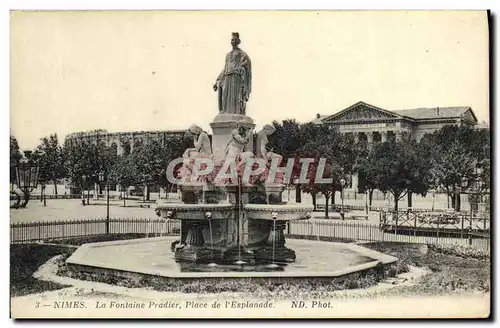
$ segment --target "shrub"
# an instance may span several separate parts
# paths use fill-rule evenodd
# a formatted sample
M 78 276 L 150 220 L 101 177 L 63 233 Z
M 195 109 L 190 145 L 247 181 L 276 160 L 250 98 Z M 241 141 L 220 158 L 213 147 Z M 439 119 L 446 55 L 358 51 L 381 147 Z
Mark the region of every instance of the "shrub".
M 485 259 L 491 258 L 489 252 L 475 248 L 470 246 L 458 245 L 429 245 L 429 249 L 435 252 L 456 256 L 464 258 Z

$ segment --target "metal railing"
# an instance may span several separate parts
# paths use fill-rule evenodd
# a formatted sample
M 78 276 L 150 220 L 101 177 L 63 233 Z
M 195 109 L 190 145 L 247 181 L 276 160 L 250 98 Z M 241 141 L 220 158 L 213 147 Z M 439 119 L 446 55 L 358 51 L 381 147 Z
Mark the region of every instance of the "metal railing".
M 469 215 L 470 211 L 468 210 L 462 210 L 458 212 L 448 209 L 438 209 L 420 208 L 412 207 L 414 208 L 399 207 L 398 211 L 406 213 L 407 211 L 429 213 L 452 213 L 450 212 L 459 213 L 465 215 Z M 347 205 L 347 204 L 343 206 L 339 204 L 335 204 L 333 205 L 329 205 L 329 210 L 336 212 L 340 212 L 342 209 L 347 212 L 348 211 L 366 211 L 366 205 Z M 379 212 L 393 212 L 395 207 L 391 206 L 368 206 L 368 211 Z M 316 204 L 316 211 L 324 211 L 326 206 L 323 204 Z
M 67 194 L 57 195 L 51 194 L 49 195 L 45 195 L 45 199 L 49 200 L 50 199 L 77 199 L 82 198 L 82 195 L 80 194 Z M 32 200 L 38 200 L 42 199 L 42 195 L 36 194 L 38 195 L 31 194 L 29 199 Z M 10 196 L 10 200 L 14 200 L 17 198 L 14 196 Z
M 490 250 L 490 235 L 489 230 L 482 231 L 466 229 L 459 231 L 444 231 L 442 225 L 440 228 L 432 227 L 427 230 L 401 229 L 389 229 L 385 226 L 373 223 L 357 222 L 314 221 L 313 221 L 293 221 L 289 223 L 284 235 L 290 238 L 301 238 L 321 241 L 368 242 L 391 242 L 425 244 L 445 244 L 468 245 L 485 250 Z
M 289 238 L 301 238 L 321 241 L 368 242 L 392 242 L 426 244 L 446 244 L 467 245 L 486 250 L 490 250 L 490 230 L 452 229 L 447 230 L 442 226 L 430 226 L 425 230 L 419 230 L 404 228 L 393 229 L 386 225 L 387 221 L 380 221 L 385 224 L 358 222 L 310 221 L 291 221 L 285 230 L 285 235 Z M 106 218 L 95 219 L 43 222 L 15 223 L 10 225 L 10 235 L 11 243 L 25 243 L 79 237 L 106 235 Z M 109 234 L 144 234 L 150 236 L 180 236 L 180 220 L 146 219 L 112 218 L 109 222 Z
M 100 218 L 96 219 L 85 219 L 62 221 L 15 223 L 10 225 L 10 237 L 11 243 L 23 243 L 80 237 L 88 237 L 92 236 L 105 235 L 107 222 L 106 218 Z M 123 218 L 111 218 L 109 222 L 109 234 L 143 234 L 157 236 L 180 235 L 180 222 L 176 220 Z

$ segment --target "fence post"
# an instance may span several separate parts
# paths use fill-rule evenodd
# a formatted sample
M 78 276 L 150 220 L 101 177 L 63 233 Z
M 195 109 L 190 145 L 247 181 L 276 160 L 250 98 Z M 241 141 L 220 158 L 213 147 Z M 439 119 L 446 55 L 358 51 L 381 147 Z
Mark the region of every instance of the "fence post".
M 464 222 L 464 217 L 465 216 L 461 215 L 461 239 L 463 240 Z
M 417 214 L 414 212 L 412 213 L 414 217 L 414 235 L 416 238 L 417 232 Z
M 398 209 L 398 211 L 394 211 L 396 217 L 395 224 L 395 234 L 397 237 L 398 227 L 399 211 Z
M 437 220 L 437 238 L 436 243 L 439 244 L 439 228 L 440 218 L 438 215 Z

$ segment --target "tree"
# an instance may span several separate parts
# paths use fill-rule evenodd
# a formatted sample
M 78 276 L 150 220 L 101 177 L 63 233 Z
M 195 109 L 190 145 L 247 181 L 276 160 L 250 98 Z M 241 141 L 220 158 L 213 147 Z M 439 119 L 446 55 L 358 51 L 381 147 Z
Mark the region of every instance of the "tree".
M 306 143 L 307 139 L 302 132 L 302 126 L 293 119 L 286 119 L 288 120 L 283 120 L 281 124 L 277 121 L 273 121 L 273 125 L 276 130 L 269 138 L 268 146 L 275 152 L 283 156 L 284 162 L 282 165 L 286 165 L 286 161 L 290 158 L 294 158 L 296 162 L 292 174 L 291 179 L 292 183 L 298 175 L 299 170 L 298 159 L 299 149 Z M 300 184 L 295 184 L 296 200 L 297 204 L 301 202 L 301 188 Z
M 367 193 L 369 199 L 368 202 L 368 206 L 372 206 L 372 198 L 373 192 L 377 187 L 377 182 L 375 179 L 376 176 L 374 171 L 376 168 L 372 166 L 373 161 L 368 161 L 369 152 L 365 147 L 365 150 L 361 152 L 357 160 L 354 171 L 358 174 L 358 193 Z
M 395 203 L 394 210 L 398 211 L 398 201 L 406 195 L 409 191 L 424 195 L 428 187 L 427 183 L 428 179 L 427 173 L 428 169 L 419 157 L 417 142 L 409 140 L 401 142 L 390 141 L 378 144 L 369 155 L 365 164 L 367 168 L 362 170 L 368 181 L 374 185 L 383 192 L 389 192 L 393 195 Z
M 334 204 L 335 192 L 342 190 L 341 179 L 348 181 L 349 176 L 354 172 L 355 164 L 357 156 L 357 148 L 352 136 L 345 135 L 325 125 L 313 125 L 309 124 L 304 126 L 303 133 L 307 133 L 308 137 L 307 141 L 300 149 L 300 156 L 304 158 L 314 158 L 314 163 L 310 165 L 308 172 L 309 184 L 301 186 L 304 191 L 310 193 L 313 197 L 313 203 L 315 204 L 315 198 L 318 193 L 322 193 L 325 197 L 325 217 L 328 217 L 329 202 L 330 198 Z M 319 161 L 324 158 L 325 164 L 323 178 L 332 178 L 332 183 L 319 183 L 315 180 L 316 174 L 319 168 Z
M 15 168 L 19 165 L 19 161 L 21 160 L 22 156 L 17 140 L 14 136 L 11 135 L 10 138 L 10 183 L 13 184 L 16 182 L 16 172 Z
M 65 174 L 65 158 L 63 149 L 58 140 L 57 134 L 52 134 L 41 139 L 41 144 L 35 149 L 34 156 L 39 166 L 39 179 L 44 185 L 49 181 L 53 183 L 56 196 L 57 194 L 57 183 Z
M 78 143 L 71 146 L 67 146 L 64 150 L 66 159 L 65 164 L 67 174 L 70 179 L 73 186 L 83 189 L 88 187 L 93 182 L 97 180 L 96 174 L 98 174 L 100 169 L 99 153 L 96 145 L 89 144 L 82 142 L 83 143 Z M 87 179 L 84 184 L 83 177 L 84 175 Z
M 129 155 L 122 155 L 124 156 L 119 156 L 110 168 L 109 173 L 109 179 L 115 183 L 119 184 L 122 188 L 124 190 L 131 186 L 135 185 L 139 180 L 138 166 L 133 156 Z M 126 201 L 126 195 L 125 192 L 123 198 L 124 202 L 124 206 L 126 206 L 125 199 Z
M 436 186 L 440 186 L 445 190 L 452 201 L 452 207 L 459 212 L 460 209 L 460 196 L 462 179 L 466 179 L 469 186 L 478 176 L 476 168 L 481 167 L 481 168 L 488 167 L 490 150 L 490 134 L 489 130 L 479 130 L 473 129 L 467 126 L 460 126 L 448 125 L 433 133 L 425 135 L 421 141 L 425 148 L 429 149 L 428 162 L 430 163 L 432 175 L 432 185 Z
M 185 149 L 189 147 L 189 141 L 187 137 L 172 137 L 163 143 L 155 139 L 151 139 L 137 151 L 132 154 L 135 162 L 137 163 L 137 182 L 142 183 L 145 187 L 153 185 L 163 188 L 167 188 L 169 184 L 168 180 L 166 178 L 166 169 L 171 161 L 182 156 Z M 144 188 L 148 190 L 145 196 L 146 200 L 149 200 L 149 188 Z

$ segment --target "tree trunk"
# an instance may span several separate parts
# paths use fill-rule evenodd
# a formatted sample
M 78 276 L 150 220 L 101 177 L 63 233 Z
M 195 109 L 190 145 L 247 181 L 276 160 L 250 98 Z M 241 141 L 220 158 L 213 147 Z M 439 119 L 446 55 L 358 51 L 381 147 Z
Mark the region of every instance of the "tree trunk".
M 408 190 L 407 195 L 408 208 L 412 208 L 412 193 L 413 192 L 409 191 Z
M 455 211 L 459 212 L 461 209 L 461 199 L 460 194 L 456 194 L 455 199 Z
M 393 193 L 394 199 L 394 209 L 397 214 L 398 211 L 398 206 L 399 194 L 395 195 L 397 194 Z
M 57 184 L 57 180 L 55 179 L 53 181 L 54 189 L 54 193 L 57 197 L 58 193 Z
M 311 193 L 313 206 L 313 211 L 316 211 L 317 207 L 316 202 L 316 193 Z
M 146 201 L 150 201 L 150 189 L 148 185 L 144 186 L 146 187 Z
M 123 193 L 123 206 L 126 207 L 126 190 L 124 190 Z
M 371 189 L 369 191 L 369 204 L 370 208 L 372 206 L 373 196 L 373 191 L 375 190 Z
M 331 202 L 332 206 L 335 206 L 336 202 L 335 200 L 336 190 L 333 190 L 332 192 L 332 196 L 331 196 L 332 198 Z
M 296 184 L 295 187 L 295 195 L 296 203 L 301 203 L 301 189 L 299 184 Z
M 329 195 L 325 195 L 325 219 L 328 219 L 329 217 Z

